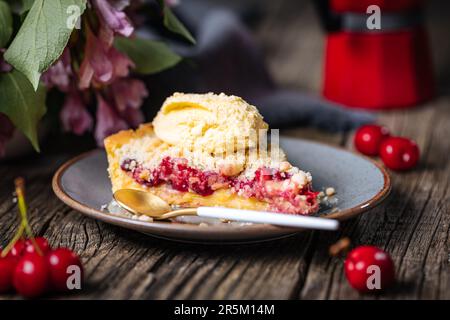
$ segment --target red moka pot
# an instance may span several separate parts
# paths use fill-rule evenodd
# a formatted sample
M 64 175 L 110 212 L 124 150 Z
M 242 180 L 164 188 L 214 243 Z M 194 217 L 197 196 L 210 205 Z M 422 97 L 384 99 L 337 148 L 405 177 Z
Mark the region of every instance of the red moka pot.
M 403 108 L 411 107 L 431 98 L 434 92 L 434 85 L 432 67 L 427 33 L 423 24 L 422 11 L 422 0 L 326 0 L 325 6 L 328 11 L 324 16 L 328 30 L 326 42 L 323 94 L 327 99 L 349 106 L 370 109 L 380 109 Z M 380 29 L 370 30 L 367 26 L 367 20 L 371 14 L 365 12 L 370 5 L 377 5 L 380 9 Z

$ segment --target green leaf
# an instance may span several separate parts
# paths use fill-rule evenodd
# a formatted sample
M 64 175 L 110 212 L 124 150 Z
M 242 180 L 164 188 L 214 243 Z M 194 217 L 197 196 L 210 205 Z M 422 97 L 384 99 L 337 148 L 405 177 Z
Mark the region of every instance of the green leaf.
M 35 0 L 22 0 L 20 11 L 21 13 L 25 13 L 25 12 L 29 11 L 34 3 Z
M 163 17 L 164 15 L 163 22 L 165 27 L 171 31 L 178 34 L 182 36 L 193 44 L 197 43 L 196 42 L 193 36 L 181 22 L 174 14 L 169 7 L 165 4 L 164 0 L 159 0 L 159 4 L 163 9 Z
M 42 85 L 35 91 L 26 77 L 16 70 L 9 73 L 0 73 L 0 112 L 6 114 L 16 127 L 22 131 L 28 138 L 36 150 L 39 151 L 37 132 L 37 125 L 39 121 L 46 112 L 45 100 L 46 96 L 46 90 Z
M 7 61 L 26 76 L 32 84 L 35 90 L 37 89 L 42 72 L 46 71 L 61 55 L 68 42 L 73 29 L 74 25 L 70 25 L 73 20 L 74 11 L 70 9 L 75 7 L 80 15 L 83 13 L 86 7 L 86 0 L 35 0 L 21 27 L 4 56 Z
M 162 42 L 137 38 L 131 38 L 117 37 L 114 44 L 117 49 L 130 57 L 136 66 L 135 72 L 146 74 L 151 74 L 159 72 L 176 65 L 181 59 L 181 57 L 172 51 L 166 44 Z
M 2 1 L 0 1 L 0 48 L 3 48 L 8 42 L 12 34 L 13 30 L 13 25 L 12 14 L 9 6 L 6 2 Z
M 181 35 L 188 40 L 193 44 L 197 43 L 192 35 L 176 16 L 172 12 L 169 7 L 165 6 L 163 10 L 164 16 L 164 24 L 169 30 L 173 32 Z
M 6 2 L 9 3 L 11 11 L 15 14 L 21 15 L 29 11 L 33 4 L 35 0 L 1 0 Z

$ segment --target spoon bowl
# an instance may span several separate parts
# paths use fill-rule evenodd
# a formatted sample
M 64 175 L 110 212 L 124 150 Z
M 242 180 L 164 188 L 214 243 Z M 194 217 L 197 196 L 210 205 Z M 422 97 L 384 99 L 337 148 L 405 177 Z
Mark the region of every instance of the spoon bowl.
M 139 190 L 131 189 L 121 189 L 116 191 L 113 195 L 116 202 L 125 209 L 133 213 L 133 214 L 151 216 L 149 217 L 157 218 L 166 213 L 172 211 L 172 209 L 169 204 L 159 197 L 150 193 Z

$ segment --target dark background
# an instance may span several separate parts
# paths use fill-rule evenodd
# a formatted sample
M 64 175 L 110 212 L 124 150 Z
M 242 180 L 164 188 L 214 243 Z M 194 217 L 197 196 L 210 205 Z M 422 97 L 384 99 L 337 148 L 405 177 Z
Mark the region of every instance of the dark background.
M 260 45 L 271 73 L 279 84 L 287 87 L 303 89 L 320 94 L 322 75 L 322 66 L 324 43 L 324 33 L 314 7 L 313 0 L 291 0 L 279 1 L 261 0 L 231 1 L 213 0 L 211 2 L 237 9 L 237 11 L 246 13 L 243 17 L 249 17 L 249 21 L 254 34 Z M 426 23 L 429 33 L 435 73 L 441 91 L 448 92 L 450 79 L 450 18 L 447 13 L 450 12 L 450 2 L 441 0 L 428 0 L 425 9 Z

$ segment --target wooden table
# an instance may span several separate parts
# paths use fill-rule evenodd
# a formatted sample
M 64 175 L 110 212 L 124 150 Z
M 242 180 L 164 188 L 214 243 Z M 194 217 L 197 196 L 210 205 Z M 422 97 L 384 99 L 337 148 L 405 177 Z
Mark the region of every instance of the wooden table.
M 160 240 L 89 219 L 60 202 L 51 190 L 51 178 L 57 167 L 70 157 L 86 148 L 68 140 L 48 141 L 43 155 L 0 164 L 0 243 L 4 245 L 12 236 L 16 226 L 16 208 L 12 200 L 13 179 L 19 175 L 26 177 L 28 185 L 27 195 L 30 209 L 30 219 L 35 234 L 47 237 L 53 246 L 67 246 L 79 253 L 84 263 L 87 283 L 83 291 L 65 298 L 148 299 L 364 299 L 450 299 L 449 241 L 450 237 L 450 161 L 450 91 L 443 86 L 449 83 L 449 58 L 448 23 L 437 14 L 439 10 L 432 6 L 429 15 L 436 18 L 430 26 L 435 52 L 437 75 L 442 87 L 438 98 L 424 106 L 413 110 L 379 114 L 380 122 L 386 124 L 393 132 L 415 138 L 424 154 L 418 170 L 402 174 L 392 173 L 393 192 L 383 205 L 355 219 L 344 223 L 337 233 L 305 232 L 287 239 L 259 244 L 232 246 L 189 245 Z M 279 83 L 288 87 L 318 92 L 320 84 L 321 55 L 323 38 L 310 4 L 286 1 L 268 1 L 268 15 L 255 32 L 264 49 L 270 69 Z M 397 269 L 398 284 L 382 296 L 362 296 L 349 287 L 343 273 L 343 258 L 329 258 L 328 247 L 343 236 L 351 237 L 353 245 L 372 244 L 387 250 L 393 258 Z M 332 144 L 351 147 L 351 135 L 333 135 L 308 129 L 284 131 L 289 135 L 306 137 Z M 61 151 L 61 141 L 66 145 L 78 145 L 75 151 Z M 17 298 L 14 294 L 0 298 Z

